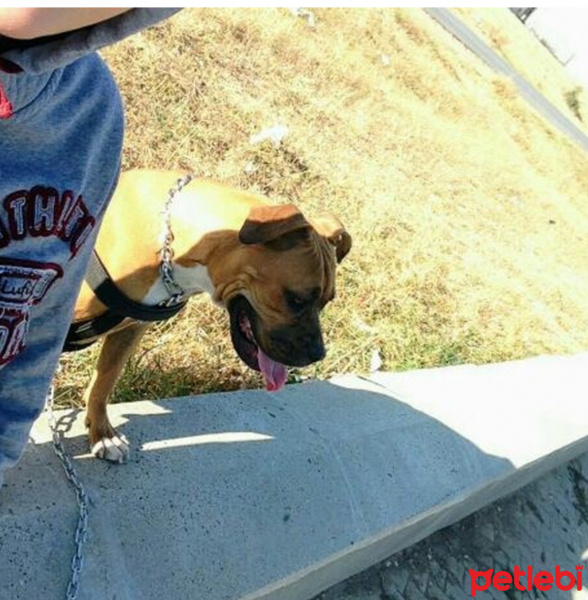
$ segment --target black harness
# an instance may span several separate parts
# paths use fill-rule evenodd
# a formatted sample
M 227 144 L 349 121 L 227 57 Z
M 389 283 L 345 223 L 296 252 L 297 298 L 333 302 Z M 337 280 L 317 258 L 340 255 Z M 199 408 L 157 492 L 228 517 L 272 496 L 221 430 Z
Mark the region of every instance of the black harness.
M 164 321 L 176 315 L 187 303 L 182 288 L 175 282 L 171 273 L 171 260 L 173 256 L 171 245 L 173 238 L 170 220 L 170 208 L 175 196 L 193 179 L 193 174 L 188 174 L 178 180 L 176 184 L 169 192 L 164 211 L 166 231 L 160 269 L 163 283 L 170 295 L 169 299 L 155 306 L 144 305 L 129 298 L 115 285 L 94 248 L 85 277 L 86 281 L 98 299 L 107 307 L 107 311 L 98 317 L 76 322 L 71 324 L 62 351 L 76 351 L 92 345 L 98 338 L 118 325 L 127 317 L 138 321 L 149 322 Z
M 109 331 L 118 325 L 126 318 L 131 318 L 139 321 L 152 322 L 166 320 L 176 315 L 186 305 L 187 300 L 169 306 L 165 305 L 150 306 L 144 305 L 129 298 L 115 285 L 95 250 L 94 250 L 85 276 L 85 280 L 99 300 L 107 307 L 107 311 L 98 317 L 76 322 L 71 324 L 63 347 L 63 351 L 75 351 L 88 347 L 97 341 L 97 337 Z

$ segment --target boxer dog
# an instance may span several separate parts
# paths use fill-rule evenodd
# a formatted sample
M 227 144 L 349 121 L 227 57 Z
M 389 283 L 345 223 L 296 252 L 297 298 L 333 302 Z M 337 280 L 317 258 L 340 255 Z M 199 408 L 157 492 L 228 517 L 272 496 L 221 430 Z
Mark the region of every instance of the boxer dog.
M 294 205 L 272 205 L 265 198 L 205 179 L 193 179 L 176 196 L 171 206 L 169 226 L 173 234 L 173 277 L 187 296 L 207 292 L 214 302 L 228 310 L 233 345 L 238 355 L 249 367 L 262 373 L 268 390 L 279 390 L 287 379 L 286 365 L 302 367 L 325 358 L 325 350 L 319 320 L 319 312 L 335 296 L 335 268 L 350 250 L 351 238 L 339 220 L 330 214 L 308 220 Z M 162 241 L 163 211 L 169 191 L 183 174 L 178 172 L 132 171 L 123 174 L 105 216 L 96 244 L 96 251 L 116 287 L 130 299 L 148 306 L 155 306 L 170 298 L 160 272 Z M 90 445 L 95 456 L 114 462 L 124 462 L 129 450 L 128 441 L 111 427 L 107 414 L 108 398 L 127 360 L 150 324 L 131 318 L 126 318 L 102 336 L 104 341 L 90 384 L 84 396 Z M 73 325 L 100 317 L 107 309 L 85 281 L 76 302 Z

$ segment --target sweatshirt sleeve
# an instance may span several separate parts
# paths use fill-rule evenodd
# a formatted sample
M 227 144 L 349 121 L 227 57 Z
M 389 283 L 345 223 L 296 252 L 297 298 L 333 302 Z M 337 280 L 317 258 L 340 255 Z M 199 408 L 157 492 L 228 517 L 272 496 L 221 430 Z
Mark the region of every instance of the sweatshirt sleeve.
M 57 69 L 71 63 L 85 55 L 104 47 L 115 43 L 125 38 L 172 16 L 181 10 L 180 8 L 135 8 L 123 14 L 94 25 L 56 35 L 39 38 L 21 43 L 14 48 L 2 53 L 2 58 L 28 73 L 40 73 Z

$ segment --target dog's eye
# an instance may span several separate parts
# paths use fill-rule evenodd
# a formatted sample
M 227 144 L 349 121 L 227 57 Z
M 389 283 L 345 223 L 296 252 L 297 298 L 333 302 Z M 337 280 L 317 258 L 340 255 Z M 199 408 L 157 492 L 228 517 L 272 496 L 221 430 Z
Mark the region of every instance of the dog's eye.
M 292 311 L 297 313 L 302 311 L 309 305 L 309 300 L 293 292 L 288 291 L 284 294 L 288 305 Z

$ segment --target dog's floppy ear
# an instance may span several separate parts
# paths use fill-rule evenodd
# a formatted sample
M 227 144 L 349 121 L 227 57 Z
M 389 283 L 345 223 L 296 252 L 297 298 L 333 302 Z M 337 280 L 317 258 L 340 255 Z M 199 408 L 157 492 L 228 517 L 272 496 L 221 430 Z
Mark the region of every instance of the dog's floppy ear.
M 295 232 L 307 235 L 310 225 L 300 211 L 292 204 L 272 206 L 257 206 L 252 208 L 245 222 L 239 232 L 239 241 L 244 244 L 260 244 L 272 242 Z
M 312 225 L 319 234 L 327 239 L 335 248 L 337 262 L 340 263 L 350 251 L 352 244 L 352 240 L 351 236 L 346 230 L 344 226 L 338 218 L 331 213 L 326 213 L 312 219 Z

